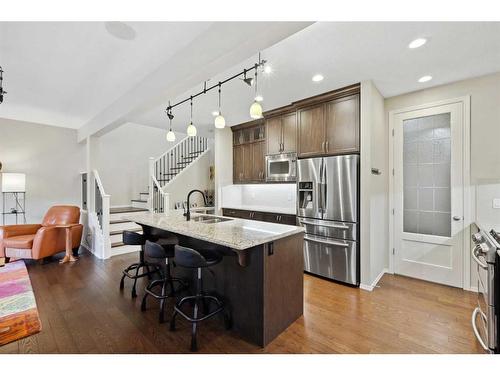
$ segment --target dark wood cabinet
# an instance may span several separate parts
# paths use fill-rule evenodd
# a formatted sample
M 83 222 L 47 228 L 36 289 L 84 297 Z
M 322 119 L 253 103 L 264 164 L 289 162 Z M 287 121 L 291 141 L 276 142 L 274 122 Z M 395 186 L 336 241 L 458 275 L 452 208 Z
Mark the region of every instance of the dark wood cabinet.
M 243 155 L 243 146 L 241 145 L 236 145 L 234 146 L 233 147 L 233 183 L 242 183 L 243 181 L 244 162 Z
M 297 152 L 297 128 L 296 113 L 285 114 L 287 115 L 282 116 L 282 152 Z
M 264 113 L 264 119 L 255 120 L 232 127 L 233 135 L 233 183 L 237 184 L 265 182 L 265 155 L 276 154 L 284 152 L 297 152 L 297 156 L 301 158 L 347 154 L 360 152 L 360 85 L 356 84 L 295 102 L 289 105 L 274 109 Z
M 307 157 L 325 155 L 335 155 L 349 153 L 359 152 L 359 95 L 356 94 L 332 100 L 301 109 L 299 109 L 298 121 L 299 133 L 298 142 L 299 140 L 298 157 Z
M 267 154 L 275 154 L 283 152 L 296 152 L 296 140 L 297 136 L 296 119 L 296 112 L 286 114 L 272 117 L 266 120 L 267 138 Z
M 261 221 L 276 223 L 291 225 L 296 225 L 296 215 L 276 213 L 236 209 L 224 208 L 222 210 L 223 216 Z
M 326 139 L 325 148 L 327 154 L 339 154 L 359 151 L 359 95 L 350 96 L 325 103 L 326 131 Z
M 281 152 L 282 128 L 281 117 L 277 116 L 266 120 L 267 140 L 267 154 L 276 154 Z
M 257 120 L 233 128 L 233 183 L 235 184 L 265 182 L 265 148 L 266 130 L 263 120 Z
M 324 154 L 325 134 L 325 112 L 324 103 L 310 107 L 301 109 L 298 112 L 298 157 L 309 157 Z
M 265 141 L 258 141 L 260 142 L 255 142 L 251 144 L 252 154 L 252 160 L 251 164 L 252 174 L 251 180 L 257 182 L 261 182 L 265 181 Z

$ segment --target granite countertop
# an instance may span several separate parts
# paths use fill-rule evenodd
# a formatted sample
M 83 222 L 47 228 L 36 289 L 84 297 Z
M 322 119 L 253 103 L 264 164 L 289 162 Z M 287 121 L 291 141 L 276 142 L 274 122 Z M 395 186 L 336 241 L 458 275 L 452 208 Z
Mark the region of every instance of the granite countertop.
M 239 205 L 231 204 L 229 205 L 223 205 L 222 208 L 231 209 L 245 210 L 250 211 L 255 211 L 273 213 L 283 214 L 296 215 L 296 207 L 273 207 L 269 206 L 247 205 Z
M 213 243 L 228 247 L 237 250 L 244 250 L 259 245 L 304 232 L 304 228 L 294 226 L 241 219 L 231 218 L 227 221 L 216 223 L 206 223 L 195 221 L 194 218 L 198 216 L 210 216 L 215 218 L 222 216 L 210 215 L 204 215 L 192 213 L 190 222 L 186 220 L 181 211 L 177 210 L 170 210 L 165 213 L 140 213 L 124 214 L 122 218 L 142 224 Z

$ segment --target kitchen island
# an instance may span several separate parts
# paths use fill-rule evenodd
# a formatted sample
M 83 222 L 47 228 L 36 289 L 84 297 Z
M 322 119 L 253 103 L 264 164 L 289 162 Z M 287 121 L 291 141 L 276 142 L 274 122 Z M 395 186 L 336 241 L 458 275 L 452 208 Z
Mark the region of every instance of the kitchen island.
M 196 248 L 215 248 L 225 255 L 223 261 L 211 268 L 214 273 L 212 278 L 208 273 L 203 283 L 206 289 L 222 297 L 232 317 L 232 329 L 248 341 L 264 347 L 303 314 L 303 243 L 304 229 L 300 227 L 218 216 L 193 213 L 189 222 L 179 210 L 172 210 L 165 213 L 137 213 L 124 215 L 124 219 L 136 222 L 143 227 L 144 235 L 177 235 L 180 245 Z M 176 277 L 192 279 L 192 271 L 176 267 L 174 271 Z

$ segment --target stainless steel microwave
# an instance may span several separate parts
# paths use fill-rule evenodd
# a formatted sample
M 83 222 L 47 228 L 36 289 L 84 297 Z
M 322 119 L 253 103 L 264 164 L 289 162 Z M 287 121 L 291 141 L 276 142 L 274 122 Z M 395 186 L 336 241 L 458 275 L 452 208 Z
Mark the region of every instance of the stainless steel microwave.
M 271 182 L 296 182 L 296 167 L 297 157 L 296 153 L 282 153 L 280 154 L 266 155 L 266 181 Z

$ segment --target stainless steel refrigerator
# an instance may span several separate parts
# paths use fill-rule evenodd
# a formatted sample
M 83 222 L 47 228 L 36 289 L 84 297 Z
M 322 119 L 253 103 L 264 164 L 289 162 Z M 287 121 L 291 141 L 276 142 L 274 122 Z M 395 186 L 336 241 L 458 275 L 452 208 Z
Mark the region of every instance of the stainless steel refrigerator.
M 359 226 L 358 221 L 359 173 L 359 155 L 338 156 L 303 159 L 297 161 L 297 216 L 298 224 L 306 228 L 306 233 L 304 239 L 304 267 L 305 271 L 335 280 L 359 286 Z

